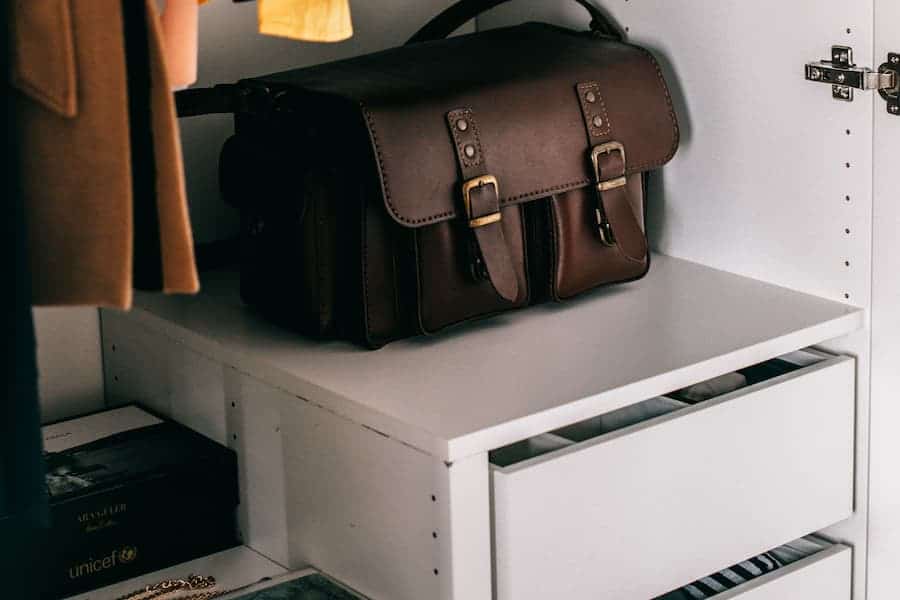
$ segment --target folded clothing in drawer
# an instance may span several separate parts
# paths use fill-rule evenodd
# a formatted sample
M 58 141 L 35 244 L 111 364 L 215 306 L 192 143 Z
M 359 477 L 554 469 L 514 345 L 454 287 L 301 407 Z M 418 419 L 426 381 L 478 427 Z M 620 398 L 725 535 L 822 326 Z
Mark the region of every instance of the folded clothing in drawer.
M 507 467 L 566 447 L 602 435 L 623 429 L 678 410 L 689 405 L 681 401 L 665 397 L 657 397 L 618 409 L 555 431 L 517 442 L 490 452 L 489 459 L 491 464 L 501 467 Z
M 618 409 L 555 431 L 554 434 L 574 442 L 580 442 L 629 427 L 678 410 L 688 406 L 683 402 L 676 399 L 664 397 L 657 397 Z
M 806 351 L 798 351 L 729 373 L 695 384 L 672 393 L 670 397 L 689 403 L 702 402 L 737 390 L 749 386 L 793 372 L 814 363 L 817 359 L 816 355 Z
M 716 573 L 698 580 L 675 591 L 660 596 L 655 600 L 703 600 L 713 597 L 742 585 L 757 578 L 824 550 L 828 544 L 813 537 L 799 539 L 747 560 Z
M 237 545 L 236 510 L 238 495 L 236 453 L 175 422 L 161 419 L 133 405 L 45 426 L 43 432 L 52 528 L 43 554 L 46 566 L 45 598 L 56 598 L 92 589 Z

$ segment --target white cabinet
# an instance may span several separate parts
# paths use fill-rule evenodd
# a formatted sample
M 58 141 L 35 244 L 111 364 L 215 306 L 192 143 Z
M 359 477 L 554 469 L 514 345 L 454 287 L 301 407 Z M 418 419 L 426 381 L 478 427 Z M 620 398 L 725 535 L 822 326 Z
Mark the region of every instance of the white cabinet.
M 552 597 L 651 598 L 798 537 L 848 518 L 852 514 L 853 468 L 854 362 L 844 357 L 821 358 L 821 362 L 764 383 L 611 432 L 510 465 L 492 468 L 496 596 L 500 600 L 535 600 Z
M 894 167 L 900 124 L 872 94 L 858 93 L 855 103 L 834 102 L 827 87 L 803 80 L 803 65 L 826 56 L 832 43 L 851 45 L 860 64 L 878 67 L 887 50 L 900 50 L 896 0 L 831 1 L 600 1 L 632 37 L 658 54 L 670 80 L 685 135 L 676 159 L 651 180 L 648 226 L 657 254 L 647 279 L 603 290 L 567 304 L 539 306 L 427 339 L 405 340 L 373 353 L 340 343 L 314 343 L 264 322 L 241 307 L 231 272 L 208 273 L 200 297 L 178 298 L 139 295 L 132 314 L 102 311 L 106 390 L 109 402 L 143 401 L 236 448 L 241 459 L 243 541 L 282 565 L 314 565 L 378 600 L 497 600 L 559 597 L 645 600 L 797 537 L 819 532 L 834 542 L 831 548 L 723 594 L 721 599 L 867 600 L 891 599 L 900 528 L 896 480 L 896 357 L 900 355 L 900 289 L 895 283 L 900 244 Z M 809 347 L 825 352 L 810 365 L 738 392 L 610 432 L 567 439 L 574 425 L 588 431 L 597 418 L 698 382 Z M 480 20 L 481 28 L 530 18 L 584 25 L 581 8 L 561 2 L 517 2 Z
M 134 312 L 102 312 L 107 386 L 110 402 L 143 401 L 228 443 L 238 452 L 243 492 L 241 520 L 245 544 L 290 567 L 314 566 L 377 600 L 480 600 L 564 596 L 646 600 L 749 557 L 844 520 L 854 513 L 854 444 L 856 364 L 853 358 L 802 349 L 859 331 L 865 314 L 854 307 L 659 255 L 648 277 L 563 305 L 538 307 L 504 316 L 489 327 L 472 326 L 454 335 L 401 341 L 373 353 L 341 342 L 316 343 L 275 328 L 240 305 L 233 272 L 211 273 L 199 297 L 166 298 L 139 294 Z M 590 433 L 600 417 L 724 373 L 787 355 L 797 368 L 732 393 L 611 432 Z M 807 586 L 799 575 L 787 570 L 779 575 L 792 590 Z M 850 586 L 847 572 L 836 577 Z

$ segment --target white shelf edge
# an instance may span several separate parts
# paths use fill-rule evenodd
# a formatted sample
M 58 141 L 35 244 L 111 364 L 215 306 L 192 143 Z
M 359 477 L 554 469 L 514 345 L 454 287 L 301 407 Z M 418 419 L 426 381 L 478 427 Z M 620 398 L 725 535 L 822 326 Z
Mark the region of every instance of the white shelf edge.
M 445 461 L 454 461 L 560 427 L 733 370 L 770 359 L 779 355 L 841 337 L 865 326 L 865 311 L 845 305 L 832 317 L 726 353 L 657 373 L 649 377 L 516 418 L 505 420 L 469 433 L 442 437 L 412 423 L 405 422 L 368 404 L 351 399 L 297 375 L 268 361 L 259 359 L 236 344 L 224 342 L 156 313 L 153 308 L 138 306 L 126 317 L 204 356 L 292 395 L 303 401 L 310 402 L 351 421 L 373 429 L 408 446 Z M 752 280 L 679 259 L 660 257 L 670 265 L 680 263 L 691 269 L 702 269 L 718 276 L 737 277 L 746 284 Z M 836 303 L 779 287 L 780 293 L 796 294 L 799 301 L 827 302 L 837 307 Z M 778 286 L 762 282 L 753 282 L 770 289 Z
M 619 388 L 594 395 L 568 404 L 507 423 L 492 429 L 488 429 L 452 440 L 448 444 L 448 453 L 452 455 L 468 456 L 477 452 L 484 447 L 487 439 L 497 439 L 496 429 L 502 428 L 525 432 L 540 430 L 521 437 L 517 435 L 501 446 L 547 431 L 551 431 L 583 420 L 683 388 L 698 382 L 703 381 L 804 348 L 810 347 L 855 331 L 863 326 L 863 314 L 861 310 L 809 329 L 785 336 L 775 341 L 768 341 L 636 382 Z

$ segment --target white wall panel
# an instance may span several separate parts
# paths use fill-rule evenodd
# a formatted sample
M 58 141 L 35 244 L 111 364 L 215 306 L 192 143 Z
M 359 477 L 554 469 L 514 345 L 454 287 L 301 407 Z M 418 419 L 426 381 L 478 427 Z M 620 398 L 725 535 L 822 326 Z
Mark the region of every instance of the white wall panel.
M 891 600 L 897 596 L 897 575 L 900 564 L 900 438 L 897 431 L 900 424 L 900 290 L 900 188 L 897 169 L 900 152 L 900 118 L 887 115 L 883 100 L 875 100 L 874 137 L 874 180 L 872 342 L 872 371 L 871 446 L 869 600 Z M 876 20 L 875 54 L 879 65 L 889 51 L 900 52 L 900 3 L 895 0 L 876 0 Z
M 34 313 L 42 418 L 44 422 L 59 420 L 102 408 L 104 395 L 98 311 L 91 308 L 53 307 L 51 308 L 35 308 Z

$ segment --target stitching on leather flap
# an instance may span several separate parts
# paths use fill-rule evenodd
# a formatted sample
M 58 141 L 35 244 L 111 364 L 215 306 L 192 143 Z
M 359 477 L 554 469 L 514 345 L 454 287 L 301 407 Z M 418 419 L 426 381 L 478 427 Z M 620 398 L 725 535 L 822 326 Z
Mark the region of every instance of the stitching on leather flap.
M 42 105 L 61 116 L 72 118 L 77 115 L 77 91 L 76 64 L 70 0 L 21 0 L 16 3 L 14 14 L 14 53 L 11 80 L 11 84 Z
M 411 219 L 400 213 L 392 198 L 390 184 L 382 150 L 379 141 L 375 119 L 363 101 L 359 101 L 359 105 L 365 120 L 378 164 L 378 170 L 385 203 L 391 214 L 398 222 L 415 227 L 442 221 L 457 216 L 457 210 L 444 211 L 415 219 Z M 652 66 L 657 76 L 657 81 L 663 94 L 672 128 L 672 144 L 666 155 L 660 159 L 639 164 L 627 164 L 626 175 L 631 175 L 662 166 L 673 158 L 678 148 L 680 135 L 677 119 L 669 90 L 659 64 L 650 52 L 639 46 L 627 45 L 639 50 Z M 544 188 L 500 199 L 500 207 L 530 199 L 537 199 L 554 193 L 558 193 L 586 186 L 592 182 L 587 178 L 551 185 Z M 604 102 L 603 107 L 604 114 L 606 110 Z

